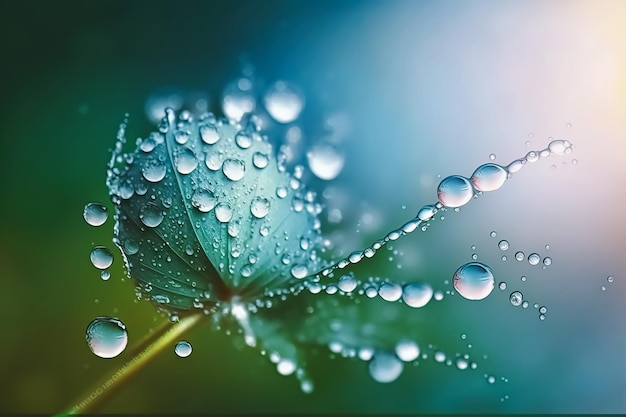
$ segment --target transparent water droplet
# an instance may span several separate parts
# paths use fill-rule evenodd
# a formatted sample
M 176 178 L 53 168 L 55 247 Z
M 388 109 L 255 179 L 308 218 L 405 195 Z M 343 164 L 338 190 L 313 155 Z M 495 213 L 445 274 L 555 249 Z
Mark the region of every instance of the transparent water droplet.
M 607 282 L 611 283 L 614 282 L 614 277 L 612 276 L 608 276 L 607 278 Z
M 490 237 L 495 238 L 497 235 L 496 231 L 492 231 L 491 233 L 490 231 Z
M 525 255 L 524 252 L 520 251 L 519 251 L 515 253 L 515 258 L 516 260 L 521 262 L 522 261 L 525 259 Z
M 96 317 L 88 326 L 86 330 L 86 342 L 91 351 L 96 355 L 102 358 L 112 358 L 117 356 L 125 350 L 128 341 L 128 337 L 126 327 L 122 321 L 116 318 L 110 317 Z
M 340 290 L 346 293 L 350 293 L 355 290 L 357 286 L 357 282 L 355 278 L 353 276 L 349 275 L 345 275 L 340 278 L 338 282 L 338 286 Z
M 225 160 L 222 166 L 222 170 L 225 176 L 232 181 L 237 181 L 241 180 L 244 176 L 245 172 L 245 165 L 244 161 L 237 159 L 229 159 L 231 158 Z
M 230 221 L 233 215 L 233 212 L 230 206 L 226 203 L 219 203 L 215 208 L 214 212 L 217 220 L 222 223 L 226 223 Z
M 402 298 L 404 303 L 409 306 L 415 308 L 420 308 L 426 305 L 431 299 L 433 295 L 433 290 L 430 285 L 426 284 L 416 283 L 410 283 L 405 285 L 402 289 Z
M 489 159 L 493 161 L 494 160 L 496 159 L 496 155 L 493 153 L 492 153 L 489 155 Z
M 161 162 L 153 158 L 149 158 L 145 163 L 142 168 L 142 174 L 145 179 L 150 182 L 155 183 L 160 182 L 165 177 L 166 173 L 166 169 L 165 165 Z
M 421 207 L 417 214 L 418 218 L 423 221 L 427 221 L 431 219 L 436 213 L 436 207 L 433 205 L 423 205 L 425 206 Z
M 92 226 L 100 226 L 105 223 L 108 217 L 108 210 L 102 203 L 92 202 L 85 205 L 83 213 L 83 217 L 88 224 Z
M 504 290 L 508 287 L 507 286 L 506 282 L 503 281 L 499 283 L 499 288 L 500 290 Z
M 198 160 L 192 150 L 188 148 L 184 148 L 184 149 L 177 153 L 175 161 L 176 167 L 178 172 L 184 175 L 186 175 L 194 171 L 198 164 Z
M 137 242 L 134 240 L 129 238 L 124 241 L 123 246 L 124 251 L 126 255 L 132 255 L 136 254 L 139 250 L 139 246 Z
M 280 80 L 274 83 L 267 91 L 264 97 L 264 105 L 271 117 L 278 122 L 283 124 L 290 123 L 297 119 L 301 112 L 304 106 L 304 99 L 298 88 L 294 85 L 288 82 Z
M 418 358 L 420 351 L 417 343 L 412 340 L 408 339 L 401 339 L 396 343 L 395 350 L 396 354 L 399 359 L 405 362 L 411 362 Z
M 164 215 L 161 209 L 154 203 L 148 202 L 143 205 L 140 211 L 140 215 L 139 216 L 142 223 L 148 227 L 154 228 L 159 226 L 164 219 Z
M 267 154 L 259 152 L 255 152 L 252 157 L 253 165 L 257 168 L 262 169 L 268 166 L 269 162 L 269 157 Z
M 381 298 L 386 301 L 392 302 L 396 301 L 400 299 L 402 295 L 402 288 L 399 284 L 391 283 L 387 282 L 382 284 L 379 289 L 378 293 Z
M 285 376 L 293 374 L 296 370 L 296 366 L 295 362 L 289 359 L 280 359 L 276 365 L 277 370 L 279 374 Z
M 192 196 L 191 203 L 194 208 L 201 212 L 205 213 L 210 211 L 216 206 L 217 200 L 214 195 L 210 190 L 202 189 L 195 192 Z
M 550 266 L 552 263 L 552 259 L 549 257 L 545 257 L 543 260 L 544 267 L 545 266 Z
M 248 149 L 252 144 L 252 139 L 248 133 L 242 132 L 238 132 L 235 137 L 235 143 L 242 149 Z
M 220 155 L 216 153 L 207 153 L 205 161 L 205 163 L 208 169 L 212 171 L 216 171 L 223 167 L 223 163 L 222 159 Z
M 174 132 L 174 138 L 176 142 L 177 143 L 183 145 L 188 142 L 188 141 L 190 137 L 190 133 L 186 131 L 182 130 L 178 130 Z
M 539 255 L 536 253 L 532 253 L 528 256 L 528 260 L 529 264 L 534 265 L 538 265 L 541 259 Z
M 278 186 L 276 189 L 276 193 L 277 197 L 281 198 L 281 199 L 286 197 L 288 193 L 288 191 L 286 187 L 282 186 Z
M 548 311 L 546 306 L 543 306 L 539 307 L 539 313 L 544 314 L 548 313 L 546 312 Z
M 446 356 L 444 352 L 440 351 L 436 351 L 433 357 L 435 361 L 439 363 L 443 363 L 446 359 Z
M 519 291 L 515 291 L 510 294 L 509 299 L 510 303 L 514 306 L 519 306 L 522 304 L 523 300 L 523 294 Z
M 109 280 L 111 276 L 111 275 L 110 271 L 106 270 L 102 270 L 100 275 L 102 280 L 105 281 Z
M 97 246 L 91 251 L 90 256 L 91 263 L 98 269 L 104 270 L 110 267 L 114 260 L 113 255 L 109 249 L 103 246 Z
M 553 140 L 548 146 L 549 151 L 553 154 L 556 155 L 564 155 L 571 146 L 568 141 L 562 140 Z
M 256 106 L 256 100 L 254 96 L 251 92 L 252 88 L 252 82 L 246 78 L 242 78 L 227 85 L 223 93 L 222 108 L 225 115 L 230 118 L 239 121 L 245 113 L 252 112 Z
M 462 357 L 460 357 L 456 359 L 456 365 L 457 369 L 462 370 L 463 370 L 467 369 L 469 365 L 468 361 L 464 358 Z
M 306 277 L 308 274 L 308 269 L 306 265 L 301 264 L 297 264 L 292 267 L 290 271 L 292 276 L 297 279 L 301 279 Z
M 393 354 L 382 351 L 376 351 L 369 363 L 368 369 L 371 377 L 376 381 L 380 383 L 389 383 L 394 381 L 399 377 L 403 370 L 403 364 L 401 360 Z
M 176 343 L 174 350 L 176 355 L 182 358 L 185 358 L 189 356 L 192 352 L 192 345 L 187 341 L 180 341 Z
M 506 240 L 501 240 L 498 244 L 499 249 L 503 251 L 505 251 L 509 249 L 509 242 Z
M 465 298 L 471 300 L 481 300 L 488 296 L 494 288 L 495 282 L 493 271 L 486 265 L 477 262 L 473 262 L 461 266 L 455 273 L 453 279 L 453 285 L 457 292 Z
M 310 170 L 315 176 L 323 180 L 331 180 L 337 177 L 343 169 L 345 161 L 344 155 L 333 145 L 329 143 L 321 143 L 313 146 L 307 153 L 307 159 Z
M 263 218 L 269 213 L 270 205 L 270 201 L 265 198 L 256 196 L 252 201 L 250 208 L 251 214 L 255 217 L 259 219 Z
M 220 138 L 219 134 L 217 131 L 216 127 L 209 125 L 201 125 L 199 129 L 200 137 L 203 142 L 207 144 L 212 145 L 216 143 Z
M 453 208 L 462 206 L 471 200 L 474 194 L 474 191 L 470 182 L 468 179 L 458 175 L 455 175 L 444 178 L 440 183 L 437 190 L 438 198 L 439 200 L 444 206 Z
M 470 179 L 472 184 L 476 190 L 485 192 L 497 190 L 502 186 L 507 179 L 508 173 L 502 166 L 492 163 L 488 163 L 480 166 L 475 170 Z

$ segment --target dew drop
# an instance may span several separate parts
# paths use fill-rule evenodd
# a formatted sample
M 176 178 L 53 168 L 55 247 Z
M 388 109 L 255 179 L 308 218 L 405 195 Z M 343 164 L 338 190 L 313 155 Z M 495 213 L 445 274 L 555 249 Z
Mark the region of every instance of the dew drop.
M 499 283 L 499 288 L 500 290 L 504 290 L 508 287 L 507 286 L 506 282 L 503 281 Z
M 468 300 L 481 300 L 488 296 L 494 288 L 495 282 L 494 276 L 492 270 L 487 266 L 481 263 L 473 262 L 461 266 L 455 273 L 453 279 L 453 284 L 458 293 Z
M 188 174 L 194 171 L 198 164 L 198 161 L 193 151 L 189 148 L 185 148 L 176 155 L 176 167 L 178 172 L 184 175 Z
M 456 363 L 457 369 L 462 370 L 463 370 L 467 369 L 469 364 L 468 364 L 467 360 L 461 357 L 459 357 L 458 359 L 457 357 Z
M 109 280 L 111 276 L 111 275 L 110 271 L 106 270 L 102 270 L 100 275 L 102 280 L 105 281 Z
M 446 357 L 445 353 L 444 353 L 441 351 L 436 351 L 433 357 L 435 361 L 439 363 L 443 363 L 445 361 Z
M 249 149 L 252 144 L 252 139 L 247 133 L 243 132 L 239 132 L 235 137 L 235 143 L 242 149 Z
M 528 260 L 529 264 L 533 265 L 538 265 L 541 259 L 539 255 L 536 253 L 532 253 L 528 256 Z
M 280 359 L 277 364 L 276 366 L 278 373 L 284 376 L 285 376 L 293 374 L 296 370 L 296 365 L 292 360 L 288 359 Z
M 252 157 L 253 165 L 257 168 L 262 169 L 268 166 L 269 162 L 269 158 L 267 154 L 259 152 L 255 152 Z
M 104 270 L 110 267 L 113 262 L 113 256 L 110 250 L 103 246 L 97 246 L 91 251 L 90 258 L 91 262 L 95 267 L 99 269 Z
M 571 146 L 568 141 L 562 140 L 553 140 L 548 146 L 548 148 L 551 153 L 555 155 L 564 155 Z
M 217 130 L 214 126 L 206 125 L 202 125 L 199 129 L 200 136 L 202 141 L 207 144 L 211 145 L 217 143 L 220 137 Z
M 323 180 L 331 180 L 337 177 L 343 169 L 345 161 L 344 155 L 334 146 L 328 143 L 322 143 L 313 146 L 307 153 L 307 159 L 311 172 L 317 177 Z
M 269 200 L 262 197 L 256 196 L 252 201 L 250 208 L 251 214 L 255 217 L 259 219 L 264 218 L 269 212 L 270 204 Z
M 108 217 L 108 213 L 107 209 L 102 203 L 92 202 L 85 205 L 83 213 L 83 217 L 88 224 L 92 226 L 100 226 L 105 223 Z
M 494 237 L 498 236 L 497 235 L 496 231 L 492 231 L 491 233 L 490 231 L 490 237 L 494 238 Z
M 224 90 L 223 94 L 222 107 L 224 114 L 228 117 L 239 121 L 244 114 L 251 112 L 256 108 L 256 99 L 250 92 L 253 83 L 248 78 L 241 78 L 240 80 L 230 83 Z
M 387 283 L 382 284 L 379 289 L 378 293 L 381 298 L 386 301 L 392 302 L 396 301 L 400 299 L 402 295 L 402 288 L 400 285 L 393 283 Z
M 614 277 L 612 276 L 608 276 L 607 278 L 607 282 L 612 283 L 614 281 Z
M 523 294 L 519 291 L 515 291 L 510 294 L 509 299 L 510 303 L 514 306 L 519 306 L 522 304 L 523 300 Z
M 427 221 L 431 219 L 436 213 L 436 207 L 433 205 L 425 205 L 418 211 L 417 216 L 418 218 L 423 221 Z
M 381 351 L 377 351 L 374 355 L 372 359 L 370 360 L 368 369 L 371 377 L 376 381 L 380 383 L 389 383 L 394 381 L 399 377 L 403 370 L 403 362 L 393 354 Z
M 454 208 L 463 206 L 464 205 L 471 200 L 474 192 L 469 180 L 459 175 L 453 175 L 442 180 L 439 185 L 437 191 L 439 201 L 445 206 Z
M 492 153 L 489 155 L 489 159 L 493 161 L 494 160 L 496 159 L 496 155 L 493 153 Z
M 155 203 L 149 202 L 142 206 L 139 217 L 142 223 L 148 227 L 154 228 L 160 225 L 164 218 L 164 214 Z
M 217 201 L 213 193 L 209 190 L 203 189 L 195 192 L 192 196 L 191 205 L 199 211 L 205 213 L 211 211 L 215 206 Z
M 509 242 L 506 240 L 501 240 L 498 244 L 499 249 L 503 251 L 505 251 L 509 249 Z
M 278 186 L 276 189 L 276 196 L 282 199 L 286 197 L 288 193 L 288 191 L 286 187 L 282 186 Z
M 264 104 L 271 117 L 278 122 L 284 124 L 292 122 L 298 118 L 304 106 L 304 100 L 297 87 L 289 82 L 281 81 L 277 81 L 268 89 L 264 97 Z
M 475 189 L 484 192 L 497 190 L 503 185 L 507 178 L 508 173 L 502 166 L 492 163 L 488 163 L 480 166 L 475 170 L 470 179 Z
M 308 269 L 305 265 L 299 264 L 295 264 L 291 269 L 291 274 L 294 278 L 298 279 L 302 279 L 308 275 Z
M 245 166 L 244 161 L 236 159 L 226 159 L 222 166 L 222 170 L 225 176 L 232 181 L 237 181 L 241 180 L 244 176 L 245 172 Z
M 166 173 L 166 168 L 164 164 L 157 160 L 153 158 L 146 161 L 142 168 L 142 174 L 145 179 L 150 182 L 155 183 L 159 182 L 165 177 Z
M 546 266 L 550 266 L 552 263 L 552 259 L 549 257 L 545 257 L 543 260 L 543 264 Z
M 128 337 L 126 327 L 122 321 L 116 318 L 108 317 L 96 317 L 88 326 L 86 330 L 86 341 L 91 351 L 96 355 L 102 358 L 112 358 L 117 356 L 124 351 L 128 341 Z
M 419 357 L 420 351 L 417 343 L 409 339 L 402 339 L 396 343 L 395 350 L 396 354 L 399 359 L 405 362 L 409 362 L 413 361 Z
M 519 251 L 515 253 L 515 258 L 516 260 L 521 262 L 522 261 L 525 259 L 525 254 L 521 251 Z
M 404 285 L 402 291 L 402 298 L 405 304 L 411 307 L 416 308 L 420 308 L 426 305 L 431 299 L 433 295 L 433 291 L 430 285 L 426 284 L 416 283 L 411 283 Z
M 214 212 L 217 220 L 222 223 L 226 223 L 230 221 L 233 215 L 233 212 L 230 206 L 226 203 L 219 203 L 215 208 Z
M 340 290 L 346 293 L 350 293 L 355 290 L 357 286 L 357 282 L 355 278 L 353 276 L 349 275 L 345 275 L 340 278 L 338 282 L 338 286 Z
M 185 358 L 189 356 L 192 352 L 192 346 L 189 342 L 185 341 L 180 341 L 176 343 L 174 350 L 176 355 L 182 358 Z

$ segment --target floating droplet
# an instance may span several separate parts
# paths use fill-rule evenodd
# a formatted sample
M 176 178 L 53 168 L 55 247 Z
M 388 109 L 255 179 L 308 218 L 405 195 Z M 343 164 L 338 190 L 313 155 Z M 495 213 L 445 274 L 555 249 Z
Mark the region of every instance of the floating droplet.
M 149 227 L 158 227 L 164 219 L 164 215 L 161 209 L 154 203 L 148 202 L 141 207 L 140 214 L 140 219 L 143 224 Z
M 191 202 L 192 206 L 201 212 L 205 213 L 208 212 L 214 208 L 217 202 L 217 201 L 212 192 L 208 190 L 200 190 L 195 192 L 192 196 Z
M 88 326 L 86 330 L 86 341 L 91 351 L 96 355 L 102 358 L 112 358 L 117 356 L 124 351 L 128 341 L 126 327 L 122 321 L 116 318 L 108 317 L 96 317 Z
M 304 100 L 297 87 L 290 83 L 283 81 L 277 81 L 269 88 L 264 97 L 264 104 L 271 117 L 278 122 L 283 124 L 292 122 L 298 118 L 304 106 Z
M 269 157 L 267 154 L 259 152 L 255 152 L 252 157 L 253 165 L 257 168 L 262 169 L 268 166 L 269 162 Z
M 546 266 L 550 266 L 552 263 L 552 259 L 549 257 L 545 257 L 543 260 L 543 264 Z
M 112 254 L 110 250 L 103 246 L 97 246 L 91 251 L 90 258 L 91 262 L 95 267 L 99 269 L 104 270 L 110 267 L 114 259 Z
M 494 276 L 492 270 L 487 266 L 481 263 L 473 262 L 461 266 L 455 273 L 453 279 L 453 284 L 458 293 L 468 300 L 481 300 L 488 296 L 494 288 L 495 282 Z
M 571 145 L 568 141 L 562 140 L 553 140 L 548 146 L 549 151 L 553 154 L 556 155 L 564 155 L 571 146 Z
M 433 291 L 429 284 L 414 283 L 405 284 L 402 290 L 402 298 L 405 304 L 411 307 L 416 308 L 420 308 L 426 305 L 431 299 L 433 295 Z
M 234 159 L 226 159 L 222 166 L 222 170 L 225 176 L 232 181 L 237 181 L 241 180 L 244 176 L 245 172 L 245 164 L 242 160 Z
M 536 253 L 532 253 L 528 256 L 528 260 L 529 264 L 534 265 L 538 265 L 541 259 L 539 255 Z
M 608 282 L 611 283 L 614 281 L 614 277 L 612 276 L 608 276 L 607 279 Z
M 244 132 L 239 132 L 235 137 L 235 142 L 240 148 L 244 149 L 248 149 L 252 144 L 252 139 L 249 134 L 248 134 Z
M 276 365 L 278 373 L 285 376 L 293 374 L 296 370 L 296 363 L 289 359 L 280 359 Z
M 174 350 L 177 356 L 181 357 L 182 358 L 188 357 L 192 352 L 192 346 L 189 342 L 185 341 L 180 341 L 176 343 Z
M 336 147 L 328 143 L 322 143 L 313 146 L 307 153 L 307 160 L 312 173 L 317 177 L 324 180 L 331 180 L 337 177 L 343 169 L 345 160 L 344 155 L 338 151 Z
M 344 292 L 349 293 L 355 290 L 357 286 L 357 282 L 355 278 L 353 276 L 349 275 L 344 275 L 339 279 L 338 284 L 339 289 Z
M 413 361 L 418 358 L 420 351 L 417 343 L 409 339 L 402 339 L 398 341 L 395 347 L 395 351 L 398 358 L 405 362 L 409 362 Z
M 294 278 L 301 279 L 307 276 L 308 274 L 308 269 L 305 265 L 297 264 L 291 268 L 291 274 Z
M 445 206 L 454 208 L 463 206 L 470 201 L 474 193 L 474 191 L 468 179 L 458 175 L 453 175 L 442 180 L 439 185 L 437 191 L 439 201 Z
M 436 213 L 436 207 L 433 205 L 425 205 L 418 211 L 417 216 L 418 218 L 423 221 L 427 221 L 431 219 Z
M 516 260 L 521 262 L 522 261 L 525 259 L 525 255 L 524 252 L 520 251 L 519 251 L 515 253 L 515 258 Z
M 403 370 L 403 364 L 399 358 L 392 354 L 381 351 L 377 351 L 369 363 L 369 372 L 371 377 L 376 381 L 380 383 L 389 383 L 394 381 L 399 377 Z
M 87 223 L 92 226 L 99 226 L 105 223 L 108 217 L 108 213 L 107 209 L 104 205 L 100 203 L 93 202 L 88 204 L 84 207 L 83 216 Z
M 499 283 L 499 288 L 500 290 L 504 290 L 508 287 L 507 286 L 506 282 L 503 281 Z
M 231 83 L 225 88 L 223 94 L 222 107 L 224 114 L 228 117 L 239 121 L 244 114 L 251 112 L 256 108 L 256 100 L 250 91 L 252 88 L 252 82 L 246 78 L 241 78 L 241 79 Z
M 253 216 L 260 219 L 266 216 L 269 212 L 270 204 L 269 200 L 262 197 L 256 196 L 252 201 L 250 208 L 250 210 Z
M 513 306 L 519 306 L 522 304 L 523 300 L 523 294 L 519 291 L 515 291 L 510 294 L 509 300 L 510 302 Z
M 497 190 L 503 185 L 507 178 L 508 173 L 502 166 L 492 163 L 488 163 L 480 166 L 475 170 L 471 177 L 472 184 L 476 190 L 485 192 Z
M 102 280 L 106 281 L 110 279 L 111 276 L 110 271 L 106 270 L 102 270 L 100 275 Z
M 509 242 L 506 240 L 501 240 L 498 244 L 499 249 L 503 251 L 505 251 L 509 249 Z

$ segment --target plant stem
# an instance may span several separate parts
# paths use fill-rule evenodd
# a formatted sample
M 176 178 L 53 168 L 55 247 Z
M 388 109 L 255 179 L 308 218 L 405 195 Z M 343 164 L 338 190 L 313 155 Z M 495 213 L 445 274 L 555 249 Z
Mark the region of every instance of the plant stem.
M 200 322 L 207 316 L 200 313 L 182 317 L 178 322 L 173 325 L 166 323 L 155 332 L 145 337 L 139 344 L 133 357 L 114 373 L 110 376 L 98 382 L 67 411 L 56 416 L 65 416 L 92 412 L 120 386 L 145 365 L 158 355 L 159 352 L 168 347 L 183 334 L 198 323 Z

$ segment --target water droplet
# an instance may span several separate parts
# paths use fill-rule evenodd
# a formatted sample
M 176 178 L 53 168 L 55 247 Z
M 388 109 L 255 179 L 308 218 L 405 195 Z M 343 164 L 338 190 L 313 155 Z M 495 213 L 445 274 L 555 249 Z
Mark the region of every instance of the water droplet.
M 492 270 L 487 266 L 481 263 L 473 262 L 461 266 L 455 273 L 453 279 L 453 284 L 458 293 L 468 300 L 481 300 L 488 296 L 494 288 L 495 282 L 494 276 Z
M 350 293 L 355 290 L 357 286 L 357 282 L 355 278 L 353 276 L 349 275 L 344 275 L 339 279 L 338 284 L 339 289 L 344 292 L 349 293 Z
M 213 193 L 210 190 L 202 189 L 195 192 L 192 196 L 191 202 L 192 206 L 201 212 L 205 213 L 208 212 L 214 208 L 217 202 L 216 198 L 215 198 Z
M 417 343 L 411 340 L 407 339 L 402 339 L 398 341 L 395 347 L 395 351 L 398 358 L 405 362 L 409 362 L 413 361 L 419 357 L 420 351 Z
M 431 299 L 433 295 L 433 290 L 428 284 L 414 283 L 405 284 L 402 290 L 402 298 L 405 304 L 411 307 L 416 308 L 420 308 L 426 305 Z
M 528 260 L 529 264 L 534 265 L 538 265 L 541 259 L 539 255 L 536 253 L 532 253 L 528 256 Z
M 509 249 L 509 242 L 506 240 L 501 240 L 498 244 L 499 249 L 503 251 L 505 251 Z
M 291 269 L 291 274 L 294 278 L 301 279 L 307 276 L 308 274 L 308 270 L 307 266 L 300 264 L 295 264 Z
M 568 141 L 562 140 L 553 140 L 548 146 L 549 151 L 553 154 L 556 155 L 563 155 L 567 153 L 567 148 L 568 150 L 571 146 Z
M 269 213 L 270 203 L 268 199 L 256 196 L 252 201 L 250 208 L 250 210 L 253 216 L 259 219 L 263 218 Z
M 520 262 L 524 260 L 525 256 L 525 254 L 521 251 L 519 251 L 515 253 L 515 259 Z
M 389 383 L 394 381 L 399 377 L 403 370 L 403 363 L 393 354 L 381 351 L 377 351 L 374 355 L 370 362 L 368 367 L 370 375 L 374 380 L 380 383 Z
M 463 370 L 467 369 L 468 365 L 469 365 L 467 360 L 461 357 L 458 357 L 456 361 L 456 365 L 459 370 Z
M 509 299 L 510 303 L 514 306 L 519 306 L 522 304 L 523 300 L 523 294 L 519 291 L 515 291 L 510 294 Z
M 184 175 L 188 174 L 194 171 L 198 164 L 198 160 L 192 150 L 188 148 L 184 148 L 183 150 L 177 153 L 176 158 L 176 167 L 178 172 Z
M 612 276 L 608 276 L 607 279 L 608 282 L 611 283 L 614 281 L 614 277 Z
M 280 359 L 276 365 L 278 373 L 284 376 L 290 375 L 294 373 L 296 370 L 296 363 L 289 359 Z
M 255 152 L 252 157 L 253 165 L 257 168 L 262 169 L 268 166 L 269 162 L 269 157 L 267 154 L 259 152 Z
M 491 237 L 493 238 L 497 236 L 497 233 L 495 231 L 491 231 L 493 232 L 490 232 L 490 237 Z
M 142 168 L 142 174 L 145 179 L 150 182 L 156 183 L 160 181 L 165 177 L 166 173 L 166 169 L 165 165 L 161 162 L 153 158 L 149 158 L 145 163 Z
M 543 264 L 546 266 L 550 266 L 552 263 L 552 259 L 549 257 L 545 257 L 543 260 Z
M 222 107 L 224 114 L 228 117 L 239 121 L 245 113 L 252 112 L 256 106 L 256 100 L 253 94 L 251 94 L 252 82 L 246 78 L 241 78 L 240 80 L 233 82 L 226 86 L 223 93 Z
M 100 275 L 102 280 L 106 281 L 110 279 L 111 275 L 110 271 L 106 270 L 102 270 Z
M 417 216 L 418 218 L 423 221 L 427 221 L 431 219 L 436 213 L 436 207 L 433 205 L 425 205 L 418 211 Z
M 222 166 L 222 170 L 225 176 L 232 181 L 237 181 L 241 180 L 244 176 L 245 172 L 245 165 L 244 161 L 236 159 L 226 159 Z
M 548 313 L 546 312 L 548 311 L 546 306 L 543 306 L 539 307 L 539 313 L 544 314 Z
M 443 363 L 445 361 L 446 357 L 445 353 L 441 351 L 436 351 L 433 357 L 435 361 L 439 363 Z
M 202 125 L 199 129 L 201 140 L 205 143 L 210 145 L 214 144 L 218 141 L 220 137 L 217 130 L 214 126 L 206 125 Z
M 264 104 L 271 117 L 278 122 L 284 124 L 292 122 L 298 118 L 304 106 L 304 100 L 297 87 L 289 82 L 283 81 L 277 81 L 268 89 L 264 97 Z
M 126 327 L 122 321 L 116 318 L 108 317 L 96 317 L 88 326 L 86 330 L 86 341 L 91 351 L 96 355 L 102 358 L 112 358 L 117 356 L 124 351 L 128 341 L 128 337 Z
M 249 134 L 248 134 L 244 132 L 238 132 L 235 137 L 235 142 L 240 148 L 244 149 L 248 149 L 252 144 L 252 139 Z
M 192 346 L 189 342 L 185 341 L 180 341 L 176 343 L 174 350 L 177 356 L 184 358 L 188 357 L 192 352 Z
M 329 143 L 321 143 L 313 146 L 307 153 L 307 159 L 311 172 L 317 177 L 324 180 L 331 180 L 337 177 L 343 169 L 345 161 L 344 155 L 334 146 Z
M 276 193 L 277 197 L 281 198 L 281 199 L 286 197 L 288 193 L 288 191 L 286 187 L 282 186 L 278 186 L 276 189 Z
M 164 219 L 164 215 L 161 209 L 154 203 L 148 202 L 142 206 L 139 217 L 142 223 L 148 227 L 154 228 L 159 226 Z
M 492 163 L 488 163 L 480 166 L 475 170 L 471 177 L 472 184 L 476 190 L 485 192 L 497 190 L 503 185 L 507 178 L 508 173 L 502 166 Z
M 233 212 L 230 206 L 226 203 L 219 203 L 215 208 L 214 212 L 217 220 L 222 223 L 226 223 L 230 221 L 233 215 Z
M 493 161 L 494 160 L 496 159 L 496 155 L 493 153 L 492 153 L 489 155 L 489 159 Z
M 474 191 L 468 179 L 458 175 L 454 175 L 445 178 L 440 182 L 437 191 L 439 201 L 446 207 L 459 207 L 464 205 L 470 201 L 474 193 Z
M 93 202 L 88 204 L 84 207 L 83 216 L 87 223 L 92 226 L 99 226 L 105 223 L 108 217 L 108 213 L 107 209 L 104 205 L 100 203 Z
M 114 260 L 113 256 L 111 252 L 108 248 L 101 246 L 97 246 L 91 251 L 90 258 L 91 262 L 95 267 L 99 269 L 104 270 L 110 267 Z
M 402 288 L 399 284 L 391 283 L 387 282 L 382 284 L 379 289 L 378 293 L 381 298 L 386 301 L 392 302 L 396 301 L 400 299 L 402 295 Z
M 123 244 L 123 248 L 126 255 L 132 255 L 136 254 L 139 250 L 139 246 L 135 240 L 129 238 L 129 239 L 125 240 Z
M 508 287 L 507 286 L 506 282 L 503 281 L 499 283 L 499 288 L 500 290 L 504 290 Z

